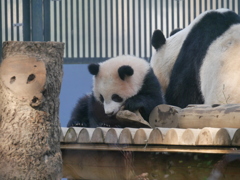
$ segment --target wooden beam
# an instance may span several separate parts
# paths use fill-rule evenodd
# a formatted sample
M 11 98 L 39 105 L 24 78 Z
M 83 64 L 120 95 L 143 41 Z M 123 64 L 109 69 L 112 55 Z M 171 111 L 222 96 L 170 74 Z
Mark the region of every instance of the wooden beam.
M 211 128 L 195 129 L 191 128 L 187 129 L 177 128 L 153 128 L 155 129 L 147 128 L 123 128 L 105 128 L 101 127 L 95 128 L 82 128 L 74 127 L 72 128 L 62 128 L 61 137 L 61 142 L 70 143 L 94 143 L 117 144 L 140 144 L 144 145 L 148 144 L 169 145 L 193 145 L 228 146 L 240 146 L 240 142 L 239 137 L 240 137 L 240 133 L 239 129 L 231 128 Z
M 73 150 L 89 150 L 110 151 L 120 151 L 118 150 L 125 151 L 146 152 L 178 152 L 195 153 L 199 153 L 228 154 L 240 154 L 240 149 L 235 146 L 223 147 L 225 146 L 185 146 L 187 145 L 183 146 L 170 145 L 172 146 L 164 145 L 151 145 L 147 144 L 143 145 L 139 145 L 119 144 L 78 144 L 74 143 L 74 144 L 65 143 L 61 143 L 61 148 L 62 150 L 66 149 Z

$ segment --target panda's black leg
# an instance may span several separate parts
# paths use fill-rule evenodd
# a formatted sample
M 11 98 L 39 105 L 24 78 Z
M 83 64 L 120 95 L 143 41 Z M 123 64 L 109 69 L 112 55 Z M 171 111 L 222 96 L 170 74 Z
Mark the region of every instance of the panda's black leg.
M 89 127 L 89 123 L 88 110 L 89 102 L 88 104 L 91 95 L 87 95 L 81 98 L 80 98 L 75 107 L 71 115 L 71 117 L 67 125 L 67 127 Z

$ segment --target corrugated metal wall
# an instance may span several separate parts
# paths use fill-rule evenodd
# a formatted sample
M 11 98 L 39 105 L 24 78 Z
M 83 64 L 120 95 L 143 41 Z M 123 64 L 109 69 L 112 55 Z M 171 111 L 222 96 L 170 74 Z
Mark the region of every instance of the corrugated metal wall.
M 1 14 L 1 23 L 2 37 L 2 41 L 7 41 L 11 40 L 22 41 L 23 39 L 23 26 L 22 22 L 23 16 L 22 0 L 2 0 L 0 4 Z
M 238 13 L 238 0 L 228 1 L 230 0 L 215 0 L 211 1 L 207 0 L 126 0 L 87 0 L 73 1 L 63 0 L 53 2 L 51 5 L 52 12 L 51 19 L 52 24 L 51 25 L 51 40 L 67 42 L 66 47 L 66 58 L 70 61 L 74 58 L 91 59 L 98 58 L 99 60 L 122 54 L 129 54 L 134 55 L 148 59 L 152 54 L 153 50 L 150 44 L 150 40 L 152 33 L 155 29 L 162 29 L 164 33 L 167 37 L 173 28 L 183 28 L 189 24 L 197 15 L 206 10 L 219 8 L 223 7 L 231 9 Z
M 150 43 L 152 32 L 156 29 L 162 29 L 164 33 L 167 37 L 173 28 L 183 28 L 189 24 L 197 15 L 206 10 L 221 8 L 228 8 L 238 13 L 240 10 L 240 0 L 148 0 L 52 0 L 50 3 L 50 37 L 51 41 L 58 41 L 66 43 L 65 54 L 65 63 L 84 63 L 100 61 L 115 56 L 123 54 L 129 54 L 138 56 L 147 59 L 151 57 L 153 50 Z M 23 28 L 22 24 L 23 16 L 22 10 L 24 5 L 23 0 L 6 0 L 0 2 L 1 27 L 2 41 L 15 40 L 23 40 Z

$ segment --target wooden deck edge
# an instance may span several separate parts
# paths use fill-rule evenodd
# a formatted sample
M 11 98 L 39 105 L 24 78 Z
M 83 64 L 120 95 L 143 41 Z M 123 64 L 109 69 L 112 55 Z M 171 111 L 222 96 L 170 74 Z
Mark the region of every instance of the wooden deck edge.
M 240 149 L 239 147 L 229 146 L 191 146 L 167 145 L 129 145 L 109 144 L 79 144 L 61 143 L 61 149 L 64 150 L 66 149 L 71 150 L 81 150 L 102 151 L 122 151 L 143 152 L 169 152 L 190 153 L 195 153 L 226 154 L 240 154 Z

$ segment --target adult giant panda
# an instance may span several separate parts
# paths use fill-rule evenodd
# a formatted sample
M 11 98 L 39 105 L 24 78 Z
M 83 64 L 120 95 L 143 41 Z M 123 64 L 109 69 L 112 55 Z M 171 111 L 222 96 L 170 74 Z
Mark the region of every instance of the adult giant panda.
M 240 17 L 235 13 L 227 9 L 220 9 L 207 11 L 199 15 L 190 25 L 174 34 L 166 39 L 161 31 L 157 30 L 153 33 L 152 40 L 152 46 L 156 49 L 156 53 L 151 57 L 151 65 L 162 86 L 162 89 L 165 96 L 166 103 L 184 108 L 189 104 L 212 104 L 235 103 L 240 103 Z
M 89 71 L 93 76 L 93 89 L 92 94 L 85 96 L 79 100 L 72 113 L 71 119 L 68 123 L 67 127 L 74 126 L 95 127 L 99 126 L 116 127 L 123 127 L 126 126 L 116 119 L 116 113 L 122 108 L 133 112 L 138 110 L 144 119 L 148 121 L 149 115 L 154 107 L 164 102 L 161 92 L 161 87 L 148 62 L 139 58 L 131 56 L 119 56 L 98 64 L 90 64 L 88 67 Z

